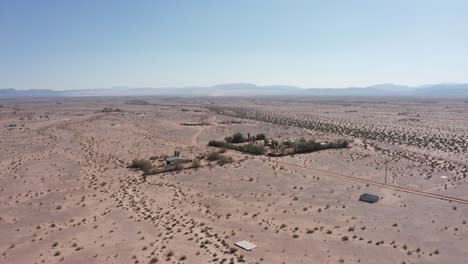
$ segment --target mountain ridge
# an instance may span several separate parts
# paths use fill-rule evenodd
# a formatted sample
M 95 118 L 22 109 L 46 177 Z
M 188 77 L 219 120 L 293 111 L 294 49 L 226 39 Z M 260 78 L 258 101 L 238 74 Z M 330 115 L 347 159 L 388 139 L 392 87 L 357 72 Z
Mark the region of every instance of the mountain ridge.
M 447 97 L 468 97 L 468 83 L 462 84 L 454 84 L 450 83 L 434 84 L 413 87 L 404 85 L 397 85 L 389 83 L 385 84 L 380 84 L 364 87 L 330 88 L 303 88 L 295 86 L 283 85 L 272 85 L 260 86 L 249 83 L 230 83 L 211 86 L 164 87 L 160 88 L 143 87 L 139 88 L 127 87 L 98 88 L 86 89 L 59 90 L 39 89 L 18 90 L 12 88 L 0 89 L 0 99 L 13 98 L 32 98 L 65 97 L 102 96 L 177 96 L 185 97 L 202 96 L 270 96 L 285 95 L 308 96 L 424 96 Z

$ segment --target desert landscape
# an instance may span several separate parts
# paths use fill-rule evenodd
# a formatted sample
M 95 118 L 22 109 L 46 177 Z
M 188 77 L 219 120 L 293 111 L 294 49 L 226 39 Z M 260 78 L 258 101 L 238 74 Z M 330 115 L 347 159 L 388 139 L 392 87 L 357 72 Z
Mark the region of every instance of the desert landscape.
M 0 263 L 289 263 L 468 263 L 468 101 L 461 99 L 371 97 L 272 97 L 211 97 L 189 98 L 167 97 L 107 97 L 0 100 Z M 301 153 L 295 151 L 301 142 L 333 147 Z M 249 252 L 234 244 L 244 239 L 259 246 Z M 380 199 L 374 203 L 359 201 L 360 196 L 366 193 L 376 195 Z M 245 143 L 232 142 L 234 133 L 243 133 Z M 218 141 L 229 148 L 213 146 L 209 141 Z M 337 149 L 332 144 L 347 141 Z

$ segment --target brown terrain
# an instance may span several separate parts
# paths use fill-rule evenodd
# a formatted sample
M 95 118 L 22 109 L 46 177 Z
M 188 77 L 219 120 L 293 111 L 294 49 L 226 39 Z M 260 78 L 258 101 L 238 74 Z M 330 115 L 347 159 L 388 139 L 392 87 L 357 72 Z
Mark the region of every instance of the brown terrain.
M 468 100 L 392 98 L 273 98 L 148 98 L 131 100 L 127 98 L 76 98 L 41 100 L 0 100 L 0 263 L 461 263 L 468 263 Z M 221 149 L 206 146 L 209 140 L 221 140 L 236 132 L 262 134 L 278 140 L 306 138 L 323 142 L 341 139 L 350 139 L 350 147 L 280 157 L 256 156 L 231 150 L 221 150 L 228 161 L 221 163 L 202 157 Z M 164 173 L 145 175 L 139 170 L 128 168 L 134 159 L 150 160 L 154 167 L 161 166 L 162 156 L 171 156 L 179 150 L 181 156 L 200 163 Z M 372 204 L 357 201 L 363 192 L 378 195 L 381 200 Z M 233 244 L 246 239 L 259 246 L 252 251 L 245 251 Z M 386 185 L 384 181 L 386 163 L 388 168 Z

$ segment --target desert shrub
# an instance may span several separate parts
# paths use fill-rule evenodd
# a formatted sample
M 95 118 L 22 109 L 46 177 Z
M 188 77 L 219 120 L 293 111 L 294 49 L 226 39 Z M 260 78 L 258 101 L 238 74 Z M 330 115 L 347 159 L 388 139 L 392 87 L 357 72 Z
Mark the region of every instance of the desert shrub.
M 295 144 L 294 149 L 294 153 L 306 153 L 316 151 L 321 149 L 322 147 L 322 145 L 320 143 L 316 142 L 313 140 L 306 141 L 304 140 L 300 140 L 299 142 Z
M 239 133 L 236 133 L 231 136 L 226 137 L 225 140 L 226 142 L 231 143 L 235 143 L 233 144 L 240 143 L 246 142 L 245 141 L 246 139 L 242 133 L 238 132 Z
M 219 165 L 222 165 L 233 162 L 233 161 L 232 157 L 230 157 L 220 154 L 220 152 L 219 152 L 214 151 L 207 154 L 207 160 L 212 161 L 217 161 L 218 166 Z
M 129 167 L 132 168 L 141 170 L 145 173 L 151 172 L 150 171 L 153 167 L 151 162 L 145 159 L 134 159 L 130 165 Z
M 219 152 L 213 151 L 209 153 L 208 152 L 206 159 L 210 161 L 215 161 L 220 159 L 221 155 Z
M 217 164 L 222 166 L 223 165 L 230 163 L 234 162 L 233 161 L 232 157 L 224 156 L 225 155 L 220 155 L 220 157 L 217 161 Z
M 347 148 L 349 145 L 349 141 L 347 140 L 346 140 L 343 139 L 339 140 L 333 143 L 331 143 L 331 146 L 334 148 Z
M 266 151 L 264 147 L 260 145 L 256 145 L 251 143 L 250 144 L 239 146 L 236 148 L 235 149 L 245 153 L 247 153 L 255 155 L 264 155 Z
M 226 153 L 227 149 L 225 148 L 221 148 L 219 151 L 219 153 Z
M 337 140 L 337 141 L 324 144 L 322 144 L 313 140 L 309 140 L 307 141 L 304 139 L 300 139 L 298 143 L 294 144 L 294 149 L 293 154 L 306 153 L 312 152 L 325 149 L 342 148 L 347 148 L 349 145 L 349 141 L 345 140 Z
M 289 140 L 284 141 L 282 142 L 282 146 L 289 147 L 293 147 L 294 145 L 295 144 L 291 141 Z
M 185 168 L 180 164 L 173 164 L 175 165 L 171 165 L 165 166 L 161 168 L 160 169 L 160 173 L 168 172 L 177 171 L 183 170 Z
M 202 153 L 198 155 L 197 154 L 196 159 L 201 160 L 205 159 L 207 155 L 206 153 Z
M 170 167 L 171 171 L 180 171 L 184 169 L 184 166 L 180 164 L 176 164 L 171 166 Z
M 251 143 L 244 145 L 235 145 L 227 142 L 211 140 L 210 142 L 209 140 L 208 146 L 237 150 L 238 151 L 255 155 L 262 155 L 266 153 L 266 150 L 264 146 Z M 208 156 L 207 159 L 209 159 Z
M 255 140 L 265 140 L 266 138 L 265 134 L 261 133 L 262 134 L 258 134 L 255 136 Z
M 234 144 L 247 142 L 252 141 L 261 140 L 265 140 L 266 138 L 265 134 L 261 133 L 251 137 L 249 132 L 247 137 L 246 138 L 243 134 L 239 132 L 237 133 L 236 133 L 231 136 L 225 137 L 225 142 Z
M 230 148 L 227 146 L 233 145 L 228 143 L 227 143 L 223 141 L 221 141 L 211 140 L 210 142 L 209 140 L 208 146 L 216 147 L 221 148 Z
M 276 140 L 272 139 L 271 142 L 271 146 L 273 149 L 277 149 L 279 145 L 279 142 Z
M 192 159 L 192 163 L 191 167 L 194 168 L 199 168 L 201 165 L 200 160 L 196 159 L 194 159 L 193 161 Z

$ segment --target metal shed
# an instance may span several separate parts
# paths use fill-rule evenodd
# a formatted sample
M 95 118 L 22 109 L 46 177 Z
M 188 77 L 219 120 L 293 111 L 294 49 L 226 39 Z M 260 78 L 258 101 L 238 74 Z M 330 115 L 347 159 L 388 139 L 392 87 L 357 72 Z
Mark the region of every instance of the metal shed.
M 169 165 L 173 165 L 183 163 L 188 162 L 188 159 L 179 157 L 170 157 L 166 159 L 166 163 Z
M 248 241 L 244 240 L 242 241 L 238 241 L 240 242 L 235 243 L 235 245 L 245 250 L 250 251 L 258 246 Z
M 365 193 L 361 195 L 360 196 L 359 201 L 370 203 L 374 203 L 378 201 L 379 199 L 380 198 L 376 195 Z

